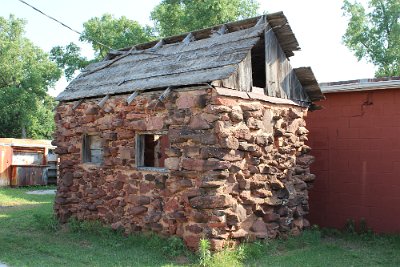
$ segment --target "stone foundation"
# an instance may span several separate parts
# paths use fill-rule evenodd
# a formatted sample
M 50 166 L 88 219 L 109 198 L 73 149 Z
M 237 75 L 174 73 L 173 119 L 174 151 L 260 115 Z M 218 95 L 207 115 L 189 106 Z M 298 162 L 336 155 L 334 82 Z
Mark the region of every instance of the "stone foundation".
M 75 110 L 73 101 L 58 105 L 56 119 L 57 127 L 56 138 L 57 152 L 60 157 L 60 176 L 55 205 L 55 211 L 59 219 L 64 222 L 71 216 L 81 220 L 99 220 L 115 228 L 122 228 L 128 233 L 139 231 L 152 231 L 165 235 L 176 235 L 183 238 L 188 247 L 197 248 L 198 240 L 203 236 L 210 239 L 215 250 L 221 248 L 229 242 L 269 238 L 298 234 L 309 223 L 304 217 L 308 211 L 308 187 L 315 177 L 309 172 L 309 166 L 313 161 L 313 157 L 307 154 L 310 148 L 304 144 L 307 133 L 304 120 L 306 109 L 295 105 L 270 103 L 266 101 L 246 99 L 218 94 L 216 89 L 174 91 L 164 103 L 158 101 L 161 92 L 140 94 L 129 106 L 126 102 L 128 95 L 112 96 L 101 109 L 97 104 L 101 99 L 84 100 Z M 166 172 L 138 170 L 135 163 L 135 133 L 140 132 L 155 132 L 168 131 L 170 145 L 165 162 Z M 104 162 L 100 166 L 81 162 L 82 135 L 96 133 L 102 138 Z

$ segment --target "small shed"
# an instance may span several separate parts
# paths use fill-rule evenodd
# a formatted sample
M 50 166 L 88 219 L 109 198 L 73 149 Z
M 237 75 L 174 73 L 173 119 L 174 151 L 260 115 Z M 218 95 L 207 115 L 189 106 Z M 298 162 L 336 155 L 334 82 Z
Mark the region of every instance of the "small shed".
M 310 193 L 310 213 L 309 218 L 311 222 L 326 227 L 343 228 L 347 221 L 354 221 L 357 227 L 365 225 L 376 232 L 387 233 L 400 233 L 400 115 L 400 77 L 391 77 L 337 82 L 321 84 L 321 88 L 327 99 L 319 104 L 324 107 L 321 111 L 310 114 L 306 120 L 310 131 L 309 145 L 313 147 L 312 154 L 317 158 L 311 169 L 318 177 Z
M 26 139 L 0 138 L 0 186 L 16 186 L 39 185 L 47 185 L 50 179 L 55 180 L 57 173 L 57 157 L 54 153 L 55 146 L 51 145 L 51 140 L 36 140 Z
M 127 232 L 150 231 L 182 237 L 189 247 L 196 248 L 199 239 L 204 236 L 210 239 L 214 248 L 220 248 L 229 242 L 260 238 L 271 238 L 299 233 L 308 223 L 304 216 L 308 211 L 308 186 L 315 177 L 308 170 L 313 158 L 307 154 L 310 148 L 304 144 L 308 132 L 305 127 L 304 117 L 315 101 L 324 97 L 310 68 L 292 69 L 288 59 L 299 46 L 285 16 L 281 12 L 216 26 L 110 52 L 103 61 L 89 65 L 56 99 L 60 101 L 56 116 L 56 138 L 57 152 L 60 156 L 60 178 L 56 197 L 55 212 L 62 222 L 72 216 L 81 220 L 98 220 Z

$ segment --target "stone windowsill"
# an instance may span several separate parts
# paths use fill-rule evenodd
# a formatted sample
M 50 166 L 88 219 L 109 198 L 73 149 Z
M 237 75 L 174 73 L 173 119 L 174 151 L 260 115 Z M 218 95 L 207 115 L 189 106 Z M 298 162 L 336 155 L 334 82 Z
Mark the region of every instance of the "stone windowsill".
M 137 170 L 140 171 L 147 171 L 154 172 L 167 173 L 169 170 L 167 168 L 151 167 L 137 167 Z

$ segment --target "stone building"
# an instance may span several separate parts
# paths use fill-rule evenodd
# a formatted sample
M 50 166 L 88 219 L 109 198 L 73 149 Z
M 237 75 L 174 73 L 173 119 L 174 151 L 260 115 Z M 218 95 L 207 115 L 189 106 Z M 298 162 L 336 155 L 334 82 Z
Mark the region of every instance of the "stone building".
M 313 101 L 324 98 L 310 68 L 292 69 L 288 60 L 299 47 L 283 12 L 239 21 L 110 52 L 103 61 L 89 65 L 58 97 L 59 103 L 56 115 L 57 130 L 55 143 L 61 159 L 60 175 L 54 211 L 62 222 L 72 216 L 82 220 L 99 220 L 115 228 L 122 228 L 128 233 L 138 231 L 152 231 L 165 235 L 176 235 L 183 238 L 188 247 L 195 247 L 202 236 L 210 239 L 214 248 L 220 248 L 229 242 L 259 238 L 272 238 L 297 233 L 309 223 L 303 218 L 308 211 L 308 188 L 314 177 L 308 170 L 313 158 L 307 154 L 311 148 L 303 143 L 308 138 L 304 118 Z

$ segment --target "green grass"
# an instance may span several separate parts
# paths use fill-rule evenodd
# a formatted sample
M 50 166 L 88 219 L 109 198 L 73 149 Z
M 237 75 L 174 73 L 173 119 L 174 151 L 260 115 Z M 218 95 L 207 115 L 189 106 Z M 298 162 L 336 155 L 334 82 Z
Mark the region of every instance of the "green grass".
M 134 235 L 126 237 L 96 223 L 80 223 L 73 220 L 68 227 L 60 227 L 53 218 L 52 213 L 54 195 L 29 195 L 25 193 L 33 188 L 24 188 L 22 189 L 0 189 L 0 239 L 0 261 L 11 266 L 183 266 L 177 263 L 181 260 L 190 261 L 190 256 L 183 255 L 185 251 L 179 251 L 179 247 L 173 239 L 164 239 L 148 235 Z M 169 252 L 171 247 L 175 252 Z
M 72 221 L 66 226 L 60 226 L 54 218 L 52 211 L 54 196 L 50 195 L 29 195 L 25 192 L 36 188 L 31 188 L 17 189 L 0 189 L 0 261 L 11 266 L 199 266 L 200 262 L 204 266 L 384 266 L 400 266 L 400 235 L 382 236 L 370 234 L 359 235 L 352 233 L 345 233 L 315 229 L 304 232 L 301 236 L 282 240 L 245 244 L 234 250 L 227 250 L 213 254 L 205 260 L 200 261 L 199 256 L 189 252 L 182 246 L 182 242 L 177 238 L 171 238 L 167 239 L 148 234 L 125 236 L 118 232 L 113 231 L 95 222 L 90 223 L 84 222 Z

